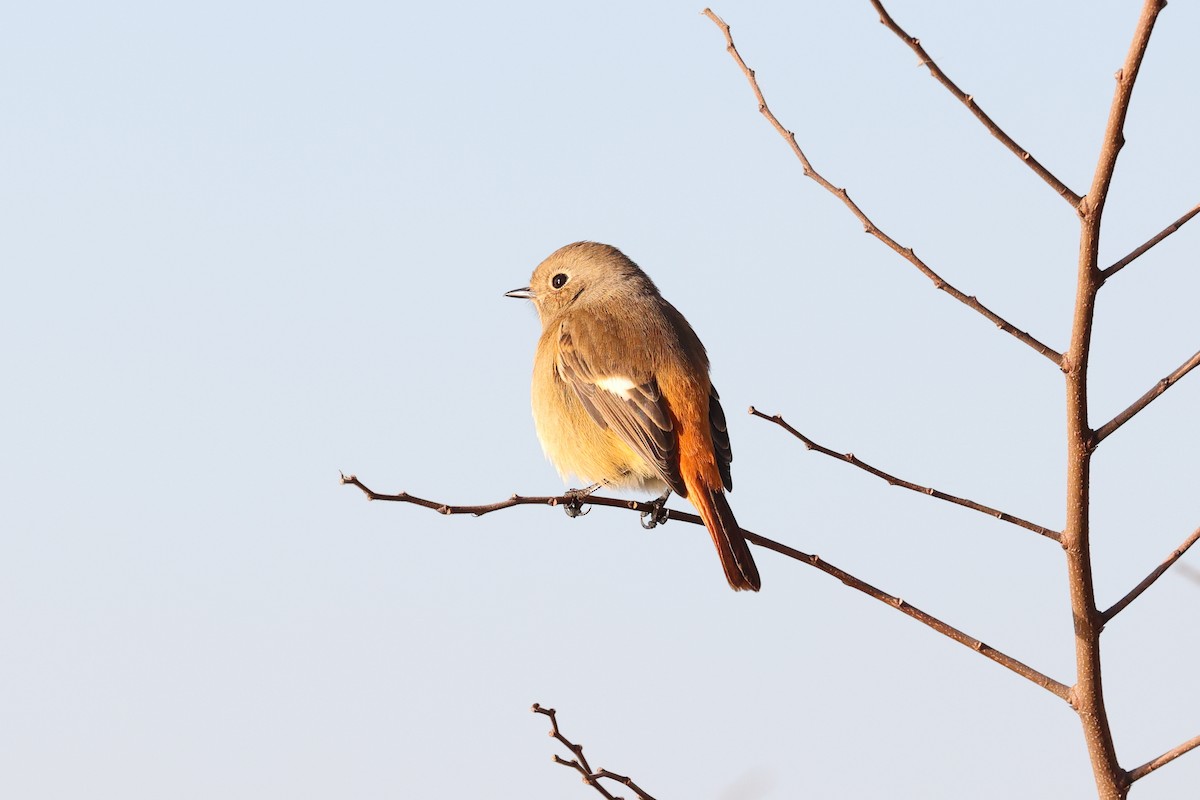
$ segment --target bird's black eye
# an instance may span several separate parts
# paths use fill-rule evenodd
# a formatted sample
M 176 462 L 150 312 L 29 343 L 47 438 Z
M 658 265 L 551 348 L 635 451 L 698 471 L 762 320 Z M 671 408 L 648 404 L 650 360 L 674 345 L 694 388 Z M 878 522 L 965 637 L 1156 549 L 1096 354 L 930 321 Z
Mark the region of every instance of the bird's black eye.
M 569 279 L 568 274 L 560 273 L 553 276 L 551 283 L 554 289 L 559 289 L 567 283 Z

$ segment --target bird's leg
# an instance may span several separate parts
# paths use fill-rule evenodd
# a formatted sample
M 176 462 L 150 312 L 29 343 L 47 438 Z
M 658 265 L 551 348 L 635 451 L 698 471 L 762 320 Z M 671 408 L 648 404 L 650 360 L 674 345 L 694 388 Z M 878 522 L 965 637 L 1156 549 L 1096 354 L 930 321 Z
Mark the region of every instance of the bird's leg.
M 570 519 L 590 513 L 590 508 L 587 510 L 583 510 L 583 501 L 603 485 L 603 482 L 597 482 L 583 489 L 569 489 L 563 494 L 567 499 L 563 506 L 564 511 Z
M 641 524 L 643 528 L 648 530 L 653 528 L 660 524 L 665 524 L 669 519 L 669 511 L 664 507 L 672 492 L 670 488 L 667 488 L 662 495 L 657 498 L 651 503 L 652 509 L 641 513 Z

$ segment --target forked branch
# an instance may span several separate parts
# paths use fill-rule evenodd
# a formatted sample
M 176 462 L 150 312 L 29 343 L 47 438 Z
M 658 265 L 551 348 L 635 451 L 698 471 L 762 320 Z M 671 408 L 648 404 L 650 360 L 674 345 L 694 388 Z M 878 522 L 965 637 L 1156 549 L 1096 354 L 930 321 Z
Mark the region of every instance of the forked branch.
M 918 65 L 928 67 L 932 76 L 968 108 L 993 136 L 1025 163 L 1073 207 L 1078 207 L 1081 197 L 1064 184 L 1025 149 L 1018 144 L 989 117 L 975 101 L 973 96 L 964 92 L 945 74 L 923 47 L 918 38 L 911 36 L 895 22 L 879 0 L 869 0 L 879 15 L 880 22 L 910 47 L 919 59 Z
M 877 227 L 855 202 L 850 198 L 846 189 L 837 187 L 817 172 L 797 142 L 794 132 L 786 129 L 770 110 L 753 70 L 748 67 L 734 44 L 729 26 L 709 8 L 702 12 L 721 29 L 727 42 L 727 49 L 745 75 L 757 99 L 760 112 L 787 142 L 802 165 L 804 174 L 841 200 L 862 224 L 865 230 L 908 261 L 930 280 L 935 287 L 976 311 L 1001 329 L 1047 358 L 1061 368 L 1063 361 L 1062 354 L 1046 345 L 1028 333 L 1021 330 L 985 306 L 974 296 L 969 296 L 947 282 L 916 255 L 912 247 L 904 247 Z
M 922 494 L 975 510 L 1033 532 L 1057 542 L 1061 540 L 1060 533 L 1028 521 L 1016 516 L 971 500 L 951 495 L 931 487 L 922 486 L 894 476 L 862 461 L 852 453 L 839 453 L 817 443 L 790 425 L 779 415 L 766 415 L 752 406 L 748 409 L 750 414 L 773 423 L 782 428 L 804 443 L 807 448 L 852 465 L 886 481 L 889 485 L 898 486 Z
M 1032 682 L 1065 701 L 1070 702 L 1070 689 L 1063 684 L 906 602 L 877 588 L 812 554 L 806 553 L 742 528 L 742 533 L 748 541 L 813 567 L 839 580 L 845 585 L 878 600 L 953 640 L 977 652 Z M 514 495 L 507 500 L 485 505 L 464 506 L 447 504 L 416 497 L 407 493 L 385 494 L 373 491 L 354 476 L 341 475 L 341 483 L 358 487 L 369 499 L 411 503 L 446 514 L 468 514 L 479 515 L 519 505 L 576 506 L 599 505 L 641 512 L 666 512 L 666 520 L 677 520 L 701 526 L 703 522 L 699 516 L 672 509 L 658 509 L 653 503 L 600 497 L 593 494 L 582 497 L 569 493 L 559 496 L 529 497 Z
M 622 798 L 612 795 L 599 780 L 608 779 L 623 785 L 635 792 L 639 800 L 656 800 L 628 777 L 603 769 L 593 770 L 584 755 L 582 745 L 574 743 L 562 734 L 558 726 L 555 709 L 542 707 L 537 703 L 533 703 L 531 710 L 535 713 L 543 714 L 550 719 L 552 727 L 550 735 L 564 745 L 575 757 L 571 759 L 565 759 L 555 754 L 552 759 L 558 764 L 572 768 L 581 774 L 583 781 L 594 788 L 608 800 L 622 800 Z

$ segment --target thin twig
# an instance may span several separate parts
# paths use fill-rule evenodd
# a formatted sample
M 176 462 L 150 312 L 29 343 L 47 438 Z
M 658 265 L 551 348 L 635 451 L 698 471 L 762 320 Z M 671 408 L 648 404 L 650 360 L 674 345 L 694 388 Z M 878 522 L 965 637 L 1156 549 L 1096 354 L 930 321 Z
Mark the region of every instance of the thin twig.
M 912 491 L 975 510 L 1033 532 L 1057 542 L 1061 540 L 1060 533 L 991 507 L 929 487 L 922 486 L 894 476 L 860 460 L 852 453 L 839 453 L 817 443 L 790 425 L 779 415 L 766 415 L 752 406 L 748 409 L 750 414 L 773 423 L 784 429 L 804 443 L 807 449 L 816 451 L 849 464 L 880 478 L 890 485 L 903 487 Z
M 553 725 L 549 734 L 570 750 L 583 768 L 590 774 L 591 768 L 583 754 L 583 746 L 572 742 L 561 733 L 557 721 L 555 709 L 542 707 L 539 703 L 534 703 L 530 709 L 535 713 L 543 714 L 548 717 Z
M 553 496 L 523 496 L 515 494 L 503 501 L 480 505 L 449 505 L 414 496 L 406 492 L 394 494 L 381 494 L 364 485 L 356 476 L 342 474 L 339 481 L 343 484 L 356 486 L 371 500 L 409 503 L 433 510 L 445 515 L 455 515 L 464 514 L 480 516 L 496 511 L 522 505 L 544 505 L 553 507 L 562 506 L 567 507 L 589 505 L 623 508 L 640 512 L 649 512 L 657 510 L 654 503 L 605 497 L 592 494 L 583 498 L 569 493 Z
M 1070 689 L 1065 685 L 1051 678 L 919 609 L 900 598 L 886 593 L 831 564 L 816 555 L 803 552 L 742 529 L 746 540 L 807 564 L 839 580 L 844 584 L 888 605 L 942 634 L 964 645 L 1027 679 L 1070 704 Z
M 1062 354 L 1046 345 L 1026 332 L 1019 329 L 982 304 L 975 296 L 969 296 L 947 282 L 916 255 L 912 247 L 904 247 L 878 228 L 854 201 L 850 199 L 846 189 L 837 187 L 817 172 L 797 142 L 794 133 L 784 127 L 770 110 L 756 79 L 754 71 L 747 66 L 733 42 L 730 27 L 709 8 L 702 13 L 712 20 L 724 33 L 728 51 L 746 76 L 757 99 L 759 111 L 788 143 L 803 167 L 803 173 L 842 201 L 862 224 L 865 230 L 908 261 L 933 282 L 935 287 L 976 311 L 1000 328 L 1061 367 Z
M 1078 207 L 1081 197 L 1064 184 L 1026 150 L 1019 145 L 990 118 L 975 101 L 973 96 L 964 92 L 948 77 L 923 48 L 918 38 L 911 36 L 895 22 L 879 0 L 869 0 L 879 15 L 880 22 L 910 47 L 919 59 L 918 66 L 926 66 L 932 75 L 976 116 L 988 131 L 1074 207 Z
M 580 773 L 585 783 L 591 786 L 607 800 L 624 800 L 613 795 L 599 782 L 597 777 L 586 769 L 577 761 L 573 759 L 565 759 L 556 754 L 551 756 L 554 763 L 572 768 Z
M 1178 219 L 1169 225 L 1149 240 L 1118 261 L 1102 271 L 1101 276 L 1102 281 L 1106 280 L 1127 266 L 1146 252 L 1166 238 L 1177 231 L 1200 212 L 1200 204 L 1197 204 Z
M 975 651 L 1027 679 L 1065 701 L 1070 702 L 1068 687 L 895 596 L 886 593 L 814 555 L 803 552 L 742 528 L 746 540 L 813 567 L 839 580 L 844 584 L 892 607 L 932 629 Z M 417 498 L 407 493 L 383 494 L 371 490 L 354 476 L 342 475 L 342 483 L 357 486 L 369 499 L 411 503 L 446 514 L 462 513 L 479 514 L 519 505 L 600 505 L 642 512 L 657 510 L 653 503 L 593 496 L 581 497 L 569 494 L 556 497 L 526 497 L 514 495 L 507 500 L 480 506 L 456 506 Z M 667 519 L 703 526 L 703 520 L 697 515 L 670 509 L 663 509 Z
M 1200 528 L 1198 528 L 1157 567 L 1144 579 L 1128 593 L 1108 609 L 1101 614 L 1102 621 L 1106 623 L 1123 610 L 1159 578 L 1200 539 Z
M 1148 391 L 1132 404 L 1094 432 L 1092 444 L 1093 448 L 1137 414 L 1194 368 L 1200 364 L 1200 351 L 1199 350 L 1170 374 L 1159 381 Z
M 1186 753 L 1200 746 L 1200 734 L 1142 765 L 1128 772 L 1127 775 L 1130 782 L 1136 781 Z
M 630 778 L 602 768 L 597 770 L 594 774 L 600 777 L 609 779 L 622 784 L 631 789 L 641 798 L 645 800 L 655 800 L 650 795 L 643 790 Z
M 542 707 L 537 703 L 533 703 L 531 710 L 535 713 L 543 714 L 550 719 L 552 726 L 550 734 L 574 754 L 575 759 L 564 759 L 557 755 L 552 756 L 555 763 L 573 768 L 580 773 L 585 783 L 596 789 L 601 795 L 609 800 L 622 800 L 622 798 L 613 796 L 598 780 L 607 779 L 620 783 L 633 790 L 640 800 L 656 800 L 628 777 L 603 769 L 593 771 L 583 754 L 583 745 L 573 743 L 562 734 L 558 726 L 555 709 Z
M 1088 193 L 1079 203 L 1077 210 L 1082 220 L 1086 221 L 1090 218 L 1096 226 L 1094 238 L 1098 241 L 1098 225 L 1111 183 L 1117 159 L 1126 142 L 1123 130 L 1133 91 L 1158 15 L 1166 5 L 1166 0 L 1145 0 L 1125 61 L 1115 75 L 1116 84 L 1097 164 Z

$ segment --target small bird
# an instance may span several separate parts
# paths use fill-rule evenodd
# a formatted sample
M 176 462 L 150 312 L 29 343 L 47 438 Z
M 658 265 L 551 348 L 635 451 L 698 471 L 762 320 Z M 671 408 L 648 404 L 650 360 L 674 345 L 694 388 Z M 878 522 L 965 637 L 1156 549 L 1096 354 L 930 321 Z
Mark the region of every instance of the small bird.
M 532 406 L 536 429 L 544 451 L 566 481 L 569 475 L 612 487 L 664 491 L 659 506 L 673 492 L 689 500 L 699 512 L 716 546 L 727 580 L 733 589 L 758 591 L 761 584 L 755 562 L 724 494 L 732 487 L 730 468 L 732 456 L 725 416 L 709 376 L 709 362 L 704 346 L 682 314 L 663 298 L 650 278 L 616 247 L 592 242 L 575 242 L 555 251 L 534 270 L 528 287 L 507 292 L 505 296 L 532 300 L 544 327 L 536 351 L 532 383 Z

